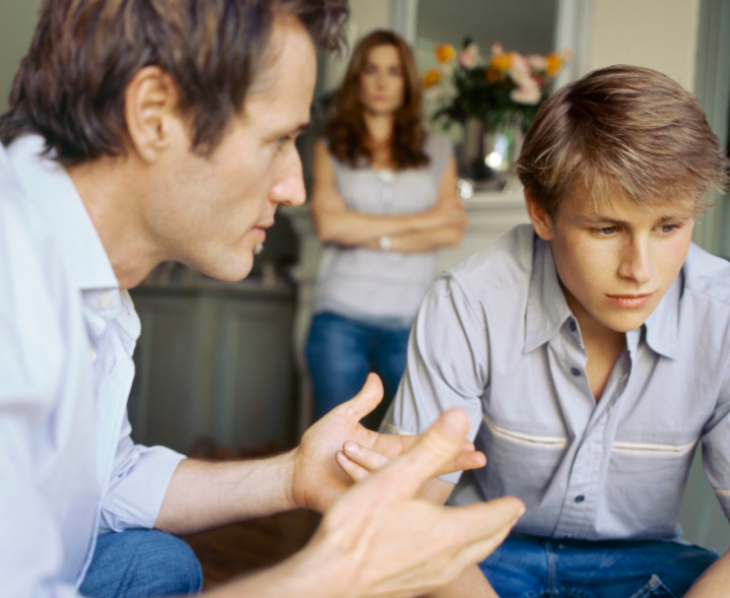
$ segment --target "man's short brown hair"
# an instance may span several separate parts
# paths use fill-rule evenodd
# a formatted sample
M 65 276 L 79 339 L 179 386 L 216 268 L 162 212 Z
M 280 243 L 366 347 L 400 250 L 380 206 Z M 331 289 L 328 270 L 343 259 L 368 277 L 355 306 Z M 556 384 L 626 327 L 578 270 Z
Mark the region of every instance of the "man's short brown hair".
M 328 50 L 338 48 L 343 39 L 343 25 L 348 15 L 347 0 L 44 0 L 40 13 L 40 20 L 28 53 L 22 62 L 11 91 L 9 111 L 0 118 L 0 141 L 6 145 L 24 133 L 39 133 L 46 139 L 46 146 L 62 164 L 71 165 L 94 160 L 104 155 L 115 156 L 124 153 L 126 130 L 124 111 L 125 90 L 136 72 L 147 66 L 155 65 L 168 72 L 179 89 L 179 111 L 190 123 L 193 150 L 202 155 L 209 155 L 219 143 L 232 116 L 242 110 L 247 91 L 266 61 L 264 56 L 275 15 L 281 13 L 292 15 L 303 23 L 318 48 Z
M 554 217 L 564 195 L 575 189 L 586 190 L 589 200 L 596 202 L 609 200 L 611 193 L 618 193 L 639 205 L 681 200 L 697 214 L 705 208 L 704 195 L 710 188 L 721 189 L 725 183 L 724 160 L 717 137 L 713 134 L 697 100 L 670 78 L 652 69 L 622 65 L 618 65 L 595 71 L 559 90 L 541 108 L 526 136 L 516 168 L 517 174 L 534 201 Z

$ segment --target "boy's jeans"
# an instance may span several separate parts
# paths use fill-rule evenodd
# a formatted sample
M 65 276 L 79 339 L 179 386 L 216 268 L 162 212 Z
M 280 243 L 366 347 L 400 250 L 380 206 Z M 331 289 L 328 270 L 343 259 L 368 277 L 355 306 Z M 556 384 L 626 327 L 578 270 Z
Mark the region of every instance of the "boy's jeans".
M 201 591 L 203 579 L 200 564 L 192 550 L 184 540 L 157 530 L 131 530 L 123 532 L 105 534 L 98 537 L 93 559 L 86 576 L 79 589 L 79 593 L 90 598 L 142 598 L 193 594 Z
M 480 567 L 500 598 L 681 598 L 700 574 L 717 559 L 717 553 L 697 546 L 667 541 L 600 541 L 558 540 L 516 535 L 510 536 L 491 556 L 481 563 Z

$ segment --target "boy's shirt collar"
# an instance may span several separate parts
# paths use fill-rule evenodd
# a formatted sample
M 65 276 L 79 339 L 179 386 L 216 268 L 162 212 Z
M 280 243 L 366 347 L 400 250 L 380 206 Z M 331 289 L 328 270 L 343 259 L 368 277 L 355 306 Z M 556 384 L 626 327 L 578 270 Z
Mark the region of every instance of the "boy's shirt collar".
M 681 298 L 684 281 L 683 271 L 678 275 L 657 306 L 644 323 L 646 330 L 646 342 L 651 349 L 660 355 L 674 359 L 678 358 L 679 303 Z
M 523 352 L 528 353 L 541 346 L 553 338 L 564 325 L 574 318 L 560 286 L 550 245 L 535 235 L 533 253 L 533 266 L 530 279 L 525 316 L 525 336 Z M 657 306 L 644 323 L 646 331 L 645 338 L 649 347 L 658 354 L 674 359 L 678 357 L 678 324 L 679 304 L 683 283 L 683 276 L 681 272 Z
M 525 339 L 523 352 L 528 353 L 548 342 L 560 329 L 573 316 L 560 286 L 552 253 L 549 243 L 535 235 L 533 250 L 533 264 L 528 293 L 525 317 Z

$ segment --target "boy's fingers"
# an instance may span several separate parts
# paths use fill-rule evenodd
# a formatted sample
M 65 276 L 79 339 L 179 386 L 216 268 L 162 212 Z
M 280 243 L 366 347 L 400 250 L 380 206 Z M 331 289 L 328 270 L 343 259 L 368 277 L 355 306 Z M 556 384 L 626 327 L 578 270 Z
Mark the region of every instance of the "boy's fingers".
M 439 418 L 410 450 L 387 467 L 381 470 L 378 475 L 389 479 L 388 491 L 401 497 L 414 497 L 426 480 L 438 474 L 448 464 L 453 461 L 457 454 L 461 451 L 468 429 L 468 420 L 466 414 L 459 409 L 452 409 L 441 414 Z
M 371 450 L 352 441 L 346 441 L 343 446 L 343 452 L 345 456 L 363 468 L 372 473 L 380 469 L 390 462 L 389 458 L 375 451 Z
M 342 451 L 338 451 L 335 456 L 336 461 L 342 470 L 355 482 L 356 482 L 370 475 L 369 471 L 348 458 Z

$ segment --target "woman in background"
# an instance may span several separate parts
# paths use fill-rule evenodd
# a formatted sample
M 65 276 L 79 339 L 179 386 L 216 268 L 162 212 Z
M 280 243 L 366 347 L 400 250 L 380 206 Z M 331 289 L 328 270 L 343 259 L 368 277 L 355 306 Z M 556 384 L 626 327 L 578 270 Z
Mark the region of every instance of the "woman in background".
M 376 429 L 396 391 L 405 366 L 407 342 L 411 324 L 434 273 L 434 249 L 459 244 L 467 221 L 456 191 L 456 167 L 449 141 L 443 136 L 426 134 L 421 123 L 421 91 L 413 56 L 406 42 L 393 32 L 378 30 L 363 38 L 355 49 L 342 86 L 335 98 L 334 112 L 314 150 L 312 208 L 315 227 L 323 247 L 313 306 L 313 317 L 306 350 L 313 388 L 317 419 L 358 392 L 370 371 L 376 372 L 384 382 L 384 401 L 363 423 Z

